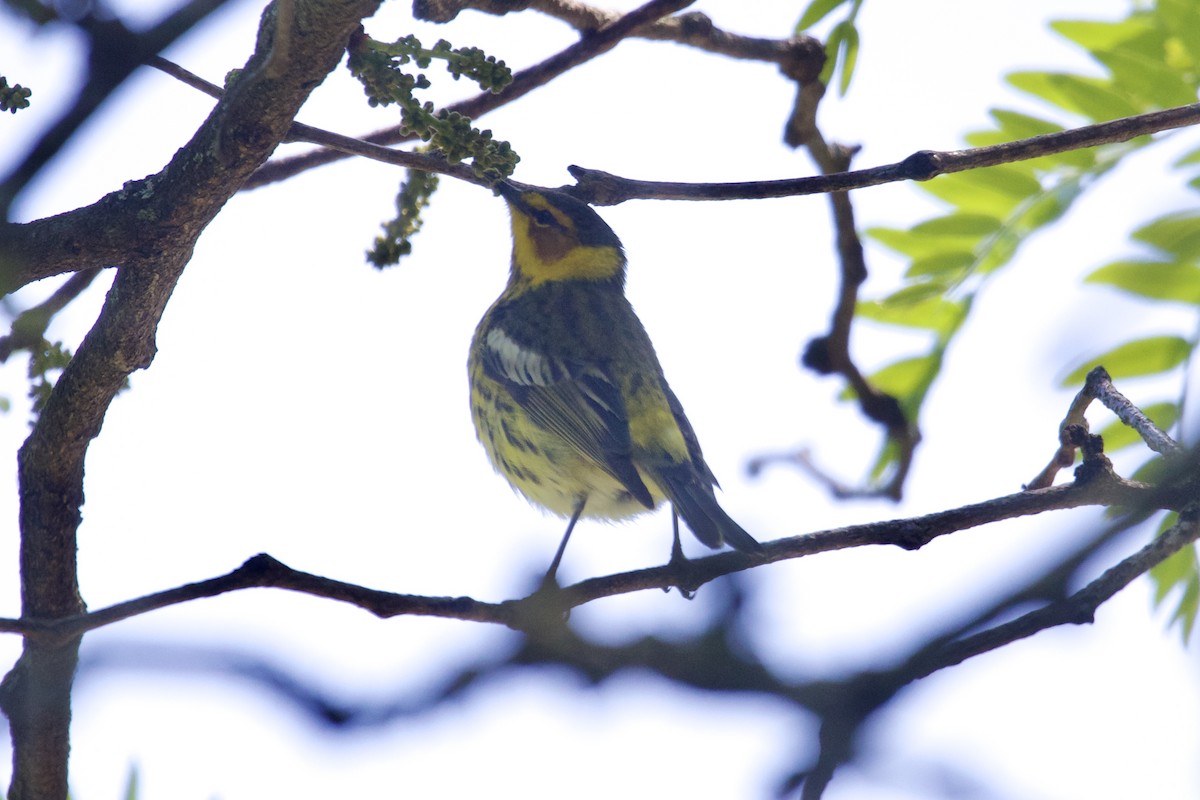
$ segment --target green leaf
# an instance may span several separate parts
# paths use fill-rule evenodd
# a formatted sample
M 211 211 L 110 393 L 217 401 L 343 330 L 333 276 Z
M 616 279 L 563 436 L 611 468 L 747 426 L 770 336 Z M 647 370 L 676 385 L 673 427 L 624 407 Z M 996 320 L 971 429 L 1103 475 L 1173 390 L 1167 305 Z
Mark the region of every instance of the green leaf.
M 923 258 L 933 256 L 945 251 L 948 245 L 957 246 L 959 242 L 948 242 L 942 237 L 922 235 L 915 230 L 877 227 L 867 229 L 866 234 L 889 249 L 913 259 Z M 973 246 L 974 237 L 965 239 L 967 246 Z
M 851 0 L 813 0 L 805 9 L 795 28 L 795 33 L 800 34 L 807 30 L 830 14 L 838 7 Z
M 1025 171 L 1010 165 L 1003 165 L 942 176 L 922 185 L 926 191 L 969 213 L 1006 219 L 1020 201 L 1042 190 L 1041 184 Z
M 843 21 L 834 26 L 826 40 L 825 45 L 826 60 L 818 77 L 821 82 L 828 85 L 831 80 L 838 63 L 840 49 L 848 27 L 847 22 Z
M 1193 576 L 1186 584 L 1185 590 L 1175 611 L 1172 615 L 1171 623 L 1180 625 L 1182 639 L 1185 644 L 1189 641 L 1197 618 L 1197 613 L 1200 608 L 1200 580 Z M 1187 549 L 1192 551 L 1194 557 L 1195 549 L 1194 545 Z
M 1194 73 L 1196 64 L 1200 64 L 1200 8 L 1194 0 L 1158 0 L 1154 7 L 1159 19 L 1163 24 L 1168 34 L 1168 50 L 1172 43 L 1178 43 L 1186 54 Z M 1173 66 L 1183 67 L 1182 63 Z
M 973 251 L 983 237 L 999 229 L 1002 223 L 995 217 L 977 214 L 952 213 L 922 222 L 907 230 L 888 228 L 872 228 L 867 230 L 868 235 L 887 247 L 914 260 L 936 257 L 948 252 L 961 251 Z
M 1173 163 L 1173 166 L 1177 167 L 1189 166 L 1195 164 L 1200 164 L 1200 148 L 1196 148 L 1188 152 Z
M 1104 366 L 1114 379 L 1138 377 L 1162 373 L 1177 367 L 1186 360 L 1191 351 L 1191 345 L 1185 340 L 1176 336 L 1154 336 L 1128 342 L 1088 360 L 1067 375 L 1059 384 L 1065 388 L 1072 388 L 1082 385 L 1087 373 L 1096 366 Z
M 1095 270 L 1085 278 L 1085 282 L 1108 285 L 1134 295 L 1155 300 L 1177 301 L 1192 304 L 1200 304 L 1200 267 L 1193 263 L 1167 262 L 1143 260 L 1123 260 L 1110 263 Z
M 853 24 L 849 24 L 840 49 L 841 77 L 839 88 L 839 94 L 843 96 L 847 93 L 856 66 L 860 43 L 860 37 L 857 29 Z
M 907 278 L 934 275 L 955 275 L 965 273 L 977 260 L 972 252 L 964 251 L 941 252 L 921 259 L 914 259 L 905 273 Z
M 993 109 L 988 113 L 996 122 L 999 129 L 1014 139 L 1029 138 L 1035 136 L 1059 132 L 1063 130 L 1062 126 L 1046 120 L 1026 114 L 1006 109 Z
M 1056 191 L 1043 193 L 1026 206 L 1019 218 L 1018 223 L 1019 229 L 1023 232 L 1031 231 L 1045 226 L 1059 219 L 1075 198 L 1075 192 L 1068 193 L 1068 197 L 1064 198 Z
M 928 385 L 940 364 L 940 360 L 933 353 L 899 360 L 880 369 L 869 377 L 870 382 L 877 388 L 901 400 L 920 394 Z
M 869 476 L 871 481 L 876 484 L 882 484 L 885 476 L 893 466 L 898 464 L 900 452 L 898 443 L 893 439 L 889 437 L 884 443 L 877 458 L 870 471 Z
M 1016 164 L 942 176 L 920 187 L 954 207 L 947 213 L 904 230 L 878 228 L 868 232 L 876 241 L 910 259 L 901 287 L 880 301 L 860 303 L 856 311 L 859 318 L 935 333 L 937 340 L 928 354 L 890 364 L 873 377 L 878 386 L 896 396 L 914 419 L 941 365 L 943 353 L 965 320 L 975 293 L 991 273 L 1007 265 L 1025 240 L 1059 220 L 1094 180 L 1128 159 L 1124 157 L 1157 140 L 1145 135 L 1134 140 L 1041 157 Z M 1188 53 L 1200 53 L 1200 3 L 1195 0 L 1159 0 L 1133 4 L 1127 19 L 1114 22 L 1056 22 L 1058 33 L 1083 45 L 1111 77 L 1028 71 L 1009 75 L 1009 84 L 1089 122 L 1129 116 L 1159 105 L 1193 103 L 1200 76 L 1200 58 Z M 1156 300 L 1174 300 L 1200 304 L 1200 254 L 1182 255 L 1200 249 L 1200 220 L 1184 220 L 1178 225 L 1156 220 L 1143 235 L 1168 256 L 1145 258 L 1165 264 L 1151 268 L 1128 262 L 1101 267 L 1087 280 Z M 1129 342 L 1083 365 L 1064 381 L 1077 389 L 1090 366 L 1102 362 L 1117 378 L 1155 374 L 1178 367 L 1193 351 L 1180 337 L 1160 336 Z M 989 145 L 1057 132 L 1062 125 L 1037 116 L 1000 108 L 991 112 L 994 125 L 966 137 L 972 145 Z M 886 447 L 878 454 L 877 469 L 894 464 L 894 455 Z M 1108 431 L 1118 447 L 1128 434 L 1120 425 Z M 1199 147 L 1176 166 L 1200 164 Z M 1200 174 L 1189 184 L 1200 191 Z M 946 297 L 952 290 L 961 307 Z
M 1167 108 L 1196 102 L 1195 88 L 1176 71 L 1164 63 L 1160 52 L 1155 59 L 1120 51 L 1105 54 L 1102 59 L 1112 71 L 1115 84 L 1147 107 Z
M 1110 423 L 1100 430 L 1099 435 L 1104 439 L 1104 449 L 1106 453 L 1111 453 L 1117 450 L 1142 441 L 1140 437 L 1136 431 L 1118 419 Z M 1179 410 L 1178 404 L 1169 402 L 1162 402 L 1149 405 L 1142 408 L 1143 413 L 1155 423 L 1162 431 L 1167 431 L 1178 422 Z
M 1016 72 L 1008 74 L 1007 81 L 1016 88 L 1029 93 L 1067 111 L 1081 115 L 1092 121 L 1105 121 L 1138 114 L 1147 109 L 1133 104 L 1127 97 L 1116 91 L 1107 80 L 1063 73 L 1037 72 Z
M 1153 599 L 1156 606 L 1163 601 L 1175 585 L 1186 582 L 1190 574 L 1195 573 L 1194 553 L 1189 553 L 1188 548 L 1184 548 L 1150 569 L 1150 574 L 1156 585 Z M 1171 527 L 1178 522 L 1178 513 L 1170 512 L 1161 522 L 1155 536 L 1160 537 Z
M 131 763 L 127 775 L 126 786 L 123 795 L 124 800 L 138 800 L 139 794 L 139 772 L 136 764 Z
M 1159 608 L 1174 591 L 1181 590 L 1178 603 L 1169 620 L 1169 624 L 1179 624 L 1185 644 L 1192 634 L 1200 605 L 1200 567 L 1195 544 L 1182 549 L 1150 569 L 1149 575 L 1154 585 L 1154 605 Z M 1156 535 L 1160 536 L 1178 521 L 1178 514 L 1172 513 L 1165 516 Z
M 1185 261 L 1200 259 L 1200 212 L 1193 210 L 1162 216 L 1137 229 L 1132 233 L 1132 237 L 1180 260 Z
M 934 298 L 939 298 L 949 291 L 949 285 L 937 279 L 922 281 L 908 284 L 880 301 L 884 305 L 897 307 L 919 303 Z
M 993 234 L 1002 227 L 1002 221 L 994 216 L 965 213 L 954 213 L 920 222 L 912 228 L 912 232 L 923 235 L 947 237 L 952 236 L 970 240 Z
M 981 274 L 987 274 L 1009 263 L 1023 239 L 1011 228 L 1006 228 L 989 240 L 987 249 L 983 252 L 976 267 L 976 271 Z
M 897 301 L 894 295 L 882 301 L 863 301 L 858 304 L 856 313 L 859 317 L 886 324 L 935 331 L 944 335 L 950 333 L 960 324 L 966 314 L 967 304 L 944 299 L 940 296 L 930 297 L 911 302 Z
M 1132 17 L 1116 22 L 1081 20 L 1058 20 L 1050 22 L 1050 28 L 1069 40 L 1074 42 L 1090 52 L 1109 51 L 1153 31 L 1148 21 L 1138 17 Z

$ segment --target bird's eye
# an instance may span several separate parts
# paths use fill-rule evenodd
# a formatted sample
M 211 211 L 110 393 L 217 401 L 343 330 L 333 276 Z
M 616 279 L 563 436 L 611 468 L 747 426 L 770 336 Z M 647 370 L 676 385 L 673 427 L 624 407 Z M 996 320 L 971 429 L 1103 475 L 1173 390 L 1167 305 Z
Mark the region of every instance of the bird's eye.
M 532 212 L 532 217 L 535 223 L 541 226 L 546 227 L 555 225 L 556 221 L 554 217 L 549 211 L 542 209 L 537 209 Z

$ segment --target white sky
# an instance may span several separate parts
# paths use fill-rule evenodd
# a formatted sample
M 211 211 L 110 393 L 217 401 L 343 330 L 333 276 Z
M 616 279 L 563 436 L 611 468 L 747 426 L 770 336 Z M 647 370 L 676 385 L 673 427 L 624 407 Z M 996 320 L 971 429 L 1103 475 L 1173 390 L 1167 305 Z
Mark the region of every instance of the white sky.
M 491 471 L 472 431 L 465 397 L 465 350 L 477 319 L 505 282 L 509 244 L 504 204 L 477 188 L 444 180 L 410 260 L 379 274 L 361 256 L 390 212 L 399 172 L 376 163 L 344 163 L 235 198 L 203 236 L 160 327 L 157 359 L 114 404 L 89 455 L 80 558 L 82 593 L 92 608 L 225 572 L 262 550 L 297 568 L 387 590 L 499 600 L 523 593 L 551 556 L 563 525 L 524 503 Z M 624 240 L 631 261 L 629 289 L 724 488 L 722 504 L 760 540 L 960 505 L 1015 491 L 1046 463 L 1072 392 L 1055 388 L 1067 364 L 1142 332 L 1191 332 L 1195 321 L 1078 284 L 1083 272 L 1129 251 L 1128 229 L 1185 199 L 1156 153 L 1141 155 L 1085 198 L 1053 233 L 1033 240 L 981 298 L 924 412 L 924 441 L 903 503 L 836 503 L 802 476 L 779 468 L 751 481 L 743 469 L 748 457 L 808 443 L 821 462 L 851 481 L 867 471 L 878 434 L 837 397 L 841 384 L 796 369 L 797 352 L 826 326 L 836 281 L 826 203 L 821 197 L 719 204 L 634 202 L 600 211 Z M 185 674 L 99 669 L 82 676 L 75 706 L 72 782 L 78 800 L 116 798 L 131 762 L 140 765 L 144 798 L 553 796 L 761 797 L 812 748 L 811 729 L 767 702 L 710 698 L 630 677 L 581 695 L 572 679 L 548 670 L 503 680 L 430 717 L 339 738 L 254 688 Z M 879 717 L 868 740 L 870 769 L 842 771 L 827 797 L 878 800 L 944 796 L 944 768 L 993 792 L 957 796 L 1031 798 L 1200 797 L 1198 664 L 1150 609 L 1150 586 L 1142 580 L 1101 610 L 1094 626 L 1048 632 L 922 682 Z M 671 180 L 742 180 L 811 174 L 810 162 L 778 141 L 793 89 L 769 66 L 721 59 L 674 45 L 632 41 L 481 122 L 523 154 L 517 179 L 558 186 L 572 163 L 634 177 Z M 913 554 L 879 547 L 824 555 L 755 570 L 755 642 L 777 668 L 801 678 L 879 664 L 1023 578 L 1090 532 L 1100 517 L 1087 511 L 1012 522 L 947 537 Z M 828 138 L 863 144 L 857 167 L 893 162 L 918 149 L 951 149 L 997 105 L 1041 110 L 1003 86 L 1001 74 L 1017 68 L 1093 70 L 1083 56 L 1046 32 L 1050 17 L 1117 18 L 1124 2 L 1022 0 L 989 9 L 942 0 L 865 4 L 859 69 L 848 99 L 828 98 L 819 117 Z M 164 610 L 90 635 L 84 655 L 136 643 L 246 648 L 354 703 L 414 696 L 462 664 L 508 647 L 512 634 L 472 623 L 403 618 L 383 622 L 348 606 L 262 589 Z M 22 200 L 22 219 L 70 210 L 162 167 L 202 121 L 211 101 L 162 74 L 144 69 Z M 35 90 L 33 109 L 0 120 L 4 153 L 20 153 L 68 97 L 79 61 L 68 33 L 31 31 L 0 16 L 0 71 Z M 521 68 L 571 43 L 566 26 L 527 13 L 503 19 L 468 13 L 447 28 L 411 23 L 405 3 L 392 2 L 367 27 L 372 36 L 474 44 Z M 589 523 L 578 528 L 560 574 L 566 581 L 659 563 L 669 554 L 670 516 L 664 511 L 618 527 Z M 591 633 L 612 639 L 702 627 L 720 590 L 707 586 L 694 603 L 655 592 L 594 603 L 574 616 Z M 249 56 L 261 3 L 238 2 L 166 56 L 215 82 Z M 339 70 L 315 94 L 300 121 L 353 135 L 392 123 L 392 112 L 367 109 L 354 82 Z M 733 32 L 776 37 L 789 32 L 803 4 L 703 0 L 694 6 Z M 886 186 L 855 194 L 860 225 L 907 225 L 937 208 L 911 186 Z M 16 491 L 0 495 L 9 530 L 0 565 L 0 615 L 18 615 Z M 913 353 L 918 344 L 892 331 L 862 327 L 853 346 L 867 368 Z M 17 401 L 0 434 L 12 454 L 26 432 L 22 362 L 0 369 L 0 386 Z M 76 344 L 102 302 L 107 277 L 57 321 L 50 334 Z M 894 287 L 901 265 L 869 245 L 870 297 Z M 1144 405 L 1178 391 L 1171 383 L 1140 381 L 1120 388 Z M 1164 148 L 1178 154 L 1197 137 L 1185 131 Z M 12 636 L 0 641 L 5 667 L 19 650 Z M 28 303 L 52 291 L 57 281 L 22 293 Z M 1142 545 L 1137 533 L 1121 542 L 1121 554 Z M 470 95 L 465 81 L 437 98 Z

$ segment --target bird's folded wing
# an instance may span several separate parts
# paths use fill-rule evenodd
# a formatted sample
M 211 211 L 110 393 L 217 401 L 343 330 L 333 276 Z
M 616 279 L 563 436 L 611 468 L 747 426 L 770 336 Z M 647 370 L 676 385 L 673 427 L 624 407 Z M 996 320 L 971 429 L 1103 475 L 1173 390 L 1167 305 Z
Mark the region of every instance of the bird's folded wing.
M 634 465 L 627 410 L 619 388 L 602 365 L 586 363 L 548 354 L 521 343 L 499 326 L 494 326 L 484 338 L 483 365 L 489 376 L 503 383 L 535 424 L 557 435 L 623 484 L 632 496 L 649 508 L 653 508 L 654 500 Z

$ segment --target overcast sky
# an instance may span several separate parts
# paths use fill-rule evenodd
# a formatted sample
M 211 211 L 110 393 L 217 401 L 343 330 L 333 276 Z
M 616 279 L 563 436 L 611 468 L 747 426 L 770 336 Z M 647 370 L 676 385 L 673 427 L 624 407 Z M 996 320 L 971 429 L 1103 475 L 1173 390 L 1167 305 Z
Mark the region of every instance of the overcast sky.
M 91 609 L 225 572 L 262 551 L 296 568 L 391 591 L 501 600 L 523 594 L 552 557 L 563 523 L 531 507 L 492 472 L 474 436 L 466 404 L 465 350 L 477 320 L 505 283 L 510 244 L 505 206 L 484 190 L 444 179 L 410 259 L 381 273 L 362 255 L 390 213 L 400 172 L 377 163 L 345 162 L 234 198 L 204 235 L 160 325 L 157 360 L 115 401 L 89 454 L 80 557 L 82 591 Z M 806 341 L 826 328 L 837 280 L 825 199 L 714 203 L 633 202 L 600 211 L 627 245 L 630 293 L 722 484 L 721 504 L 761 541 L 843 525 L 935 511 L 1018 491 L 1049 459 L 1072 392 L 1056 385 L 1068 365 L 1141 332 L 1192 334 L 1195 316 L 1153 309 L 1079 282 L 1081 274 L 1130 250 L 1128 230 L 1157 213 L 1190 202 L 1162 166 L 1197 140 L 1189 131 L 1104 180 L 1054 231 L 1031 242 L 981 296 L 922 417 L 924 438 L 903 503 L 835 501 L 805 476 L 779 467 L 751 480 L 744 467 L 752 456 L 807 445 L 827 469 L 851 482 L 867 474 L 879 433 L 838 397 L 841 382 L 800 371 L 795 362 Z M 812 726 L 767 702 L 711 698 L 631 676 L 590 693 L 553 670 L 500 680 L 436 715 L 338 736 L 256 687 L 188 672 L 95 665 L 82 673 L 75 705 L 71 785 L 78 800 L 117 798 L 131 763 L 141 767 L 143 798 L 369 797 L 612 796 L 762 797 L 812 749 Z M 947 776 L 1002 798 L 1200 797 L 1198 663 L 1152 610 L 1149 584 L 1141 580 L 1101 610 L 1094 626 L 1052 631 L 943 673 L 909 690 L 870 727 L 865 766 L 840 772 L 827 797 L 881 800 L 947 796 Z M 769 65 L 729 61 L 674 44 L 633 41 L 480 121 L 521 153 L 518 180 L 552 186 L 568 182 L 568 164 L 660 180 L 747 180 L 810 175 L 811 162 L 779 141 L 794 89 Z M 772 666 L 799 679 L 879 665 L 1019 581 L 1094 530 L 1101 515 L 1085 510 L 999 524 L 945 538 L 915 553 L 866 547 L 753 570 L 752 640 Z M 1120 1 L 1018 2 L 993 7 L 921 0 L 864 4 L 860 65 L 848 98 L 828 97 L 819 119 L 828 138 L 863 145 L 856 167 L 894 162 L 919 149 L 952 149 L 998 105 L 1047 113 L 1003 84 L 1006 70 L 1097 68 L 1045 27 L 1051 17 L 1118 18 Z M 278 591 L 255 590 L 167 609 L 89 635 L 84 660 L 172 645 L 251 652 L 352 704 L 418 697 L 465 664 L 510 646 L 514 634 L 469 622 L 403 618 L 383 622 L 348 606 Z M 22 220 L 70 210 L 162 168 L 204 118 L 212 101 L 162 74 L 144 68 L 20 200 Z M 5 154 L 18 154 L 68 101 L 81 62 L 73 33 L 31 29 L 0 15 L 0 71 L 34 90 L 34 108 L 0 120 Z M 366 27 L 373 36 L 478 45 L 519 69 L 571 43 L 570 30 L 530 12 L 501 19 L 470 12 L 445 28 L 413 23 L 404 3 L 390 3 Z M 670 550 L 670 515 L 663 511 L 622 525 L 580 524 L 559 575 L 565 582 L 664 562 Z M 710 585 L 692 602 L 653 591 L 591 604 L 572 617 L 586 632 L 612 640 L 701 629 L 722 595 Z M 165 56 L 216 83 L 251 54 L 261 3 L 235 2 Z M 394 112 L 370 108 L 342 69 L 317 90 L 299 120 L 353 136 L 394 123 Z M 703 0 L 695 5 L 732 32 L 781 38 L 794 26 L 801 4 Z M 914 186 L 890 185 L 854 194 L 861 227 L 912 224 L 937 210 Z M 920 338 L 866 325 L 854 336 L 855 355 L 868 370 L 921 350 Z M 18 616 L 16 491 L 0 494 L 11 530 L 0 560 L 0 616 Z M 14 359 L 0 373 L 15 408 L 0 423 L 4 451 L 14 453 L 27 430 L 23 362 Z M 107 275 L 55 322 L 50 334 L 75 346 L 94 318 L 110 279 Z M 867 298 L 895 289 L 903 265 L 870 244 Z M 1173 397 L 1179 386 L 1146 380 L 1121 387 L 1136 404 Z M 431 68 L 440 102 L 473 93 Z M 1099 569 L 1145 541 L 1135 532 L 1095 566 Z M 59 285 L 51 280 L 19 294 L 30 304 Z M 120 2 L 119 12 L 137 20 L 151 4 Z M 10 636 L 0 640 L 6 666 L 20 647 Z

